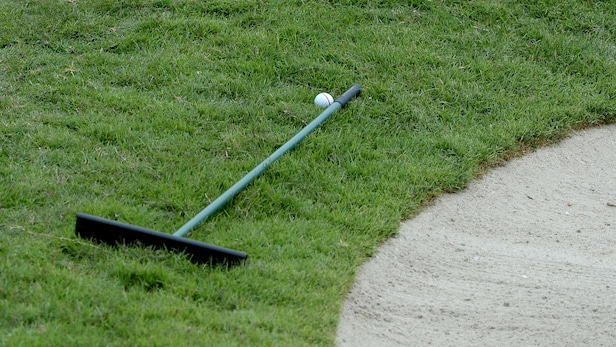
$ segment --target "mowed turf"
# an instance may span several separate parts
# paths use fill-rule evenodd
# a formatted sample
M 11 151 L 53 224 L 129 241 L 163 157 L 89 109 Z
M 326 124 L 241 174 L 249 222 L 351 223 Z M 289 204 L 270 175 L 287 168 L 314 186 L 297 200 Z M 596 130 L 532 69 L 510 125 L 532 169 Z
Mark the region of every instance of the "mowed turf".
M 15 346 L 333 346 L 339 310 L 357 268 L 381 242 L 395 233 L 401 219 L 411 217 L 440 193 L 458 191 L 484 170 L 534 147 L 555 141 L 575 129 L 616 120 L 616 8 L 612 1 L 258 1 L 84 0 L 0 1 L 0 345 Z M 363 85 L 363 94 L 334 115 L 298 147 L 278 161 L 227 206 L 187 237 L 249 253 L 248 265 L 227 269 L 193 264 L 180 255 L 134 247 L 111 248 L 74 237 L 75 212 L 80 211 L 160 231 L 172 233 L 322 112 L 311 103 L 315 95 L 325 90 L 336 97 L 355 82 Z

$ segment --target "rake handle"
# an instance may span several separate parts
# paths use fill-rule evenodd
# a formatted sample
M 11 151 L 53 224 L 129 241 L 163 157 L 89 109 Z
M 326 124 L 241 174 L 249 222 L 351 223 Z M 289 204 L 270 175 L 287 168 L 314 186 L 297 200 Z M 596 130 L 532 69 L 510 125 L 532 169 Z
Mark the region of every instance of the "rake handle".
M 334 112 L 343 107 L 352 99 L 360 94 L 361 88 L 360 84 L 355 84 L 340 96 L 326 109 L 316 118 L 277 150 L 231 187 L 185 224 L 172 235 L 176 236 L 183 237 L 216 212 L 270 166 L 275 161 L 287 152 L 291 150 L 307 136 L 331 116 Z
M 360 84 L 355 84 L 335 100 L 335 101 L 341 104 L 341 107 L 345 107 L 347 103 L 355 97 L 359 95 L 361 91 L 361 87 Z

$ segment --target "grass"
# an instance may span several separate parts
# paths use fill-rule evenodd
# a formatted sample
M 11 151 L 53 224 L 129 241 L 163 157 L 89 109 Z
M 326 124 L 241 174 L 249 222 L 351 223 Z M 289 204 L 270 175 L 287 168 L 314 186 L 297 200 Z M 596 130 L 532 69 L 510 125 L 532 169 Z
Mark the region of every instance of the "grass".
M 414 216 L 438 194 L 457 191 L 486 169 L 529 149 L 558 140 L 573 130 L 616 120 L 616 11 L 611 1 L 320 1 L 56 0 L 28 2 L 1 0 L 0 5 L 0 269 L 0 345 L 140 346 L 249 345 L 278 346 L 333 345 L 340 307 L 357 268 L 381 242 L 396 233 L 400 220 Z M 319 114 L 311 99 L 322 90 L 337 96 L 355 82 L 364 85 L 364 94 L 337 113 L 295 150 L 279 160 L 223 210 L 190 234 L 191 238 L 250 253 L 250 266 L 225 269 L 194 265 L 179 255 L 131 247 L 109 248 L 74 237 L 75 212 L 80 211 L 162 231 L 174 231 Z

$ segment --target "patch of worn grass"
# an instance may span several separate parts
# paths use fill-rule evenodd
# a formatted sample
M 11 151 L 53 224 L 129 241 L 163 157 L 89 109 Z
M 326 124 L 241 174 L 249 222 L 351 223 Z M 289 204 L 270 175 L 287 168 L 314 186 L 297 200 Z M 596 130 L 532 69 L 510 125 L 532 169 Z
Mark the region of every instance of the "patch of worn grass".
M 0 344 L 13 346 L 54 345 L 231 345 L 333 345 L 338 312 L 357 266 L 397 229 L 400 219 L 411 217 L 435 196 L 460 189 L 483 170 L 525 150 L 560 139 L 569 130 L 615 121 L 616 13 L 610 1 L 509 2 L 495 1 L 336 1 L 119 1 L 97 0 L 23 2 L 0 0 L 0 215 Z M 250 266 L 228 269 L 210 268 L 190 263 L 180 255 L 131 247 L 117 249 L 91 244 L 73 236 L 75 212 L 81 211 L 166 232 L 175 230 L 319 114 L 311 99 L 322 90 L 337 96 L 355 82 L 364 85 L 363 95 L 339 112 L 288 155 L 278 161 L 220 212 L 193 232 L 189 237 L 250 253 Z

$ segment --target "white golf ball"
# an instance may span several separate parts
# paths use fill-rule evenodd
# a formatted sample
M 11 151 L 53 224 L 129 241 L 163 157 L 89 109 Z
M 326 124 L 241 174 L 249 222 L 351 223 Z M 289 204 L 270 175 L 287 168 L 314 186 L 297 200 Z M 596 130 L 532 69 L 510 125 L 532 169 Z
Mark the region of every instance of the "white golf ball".
M 315 105 L 316 105 L 322 108 L 326 108 L 330 106 L 334 101 L 333 97 L 329 94 L 324 92 L 317 95 L 314 100 Z

